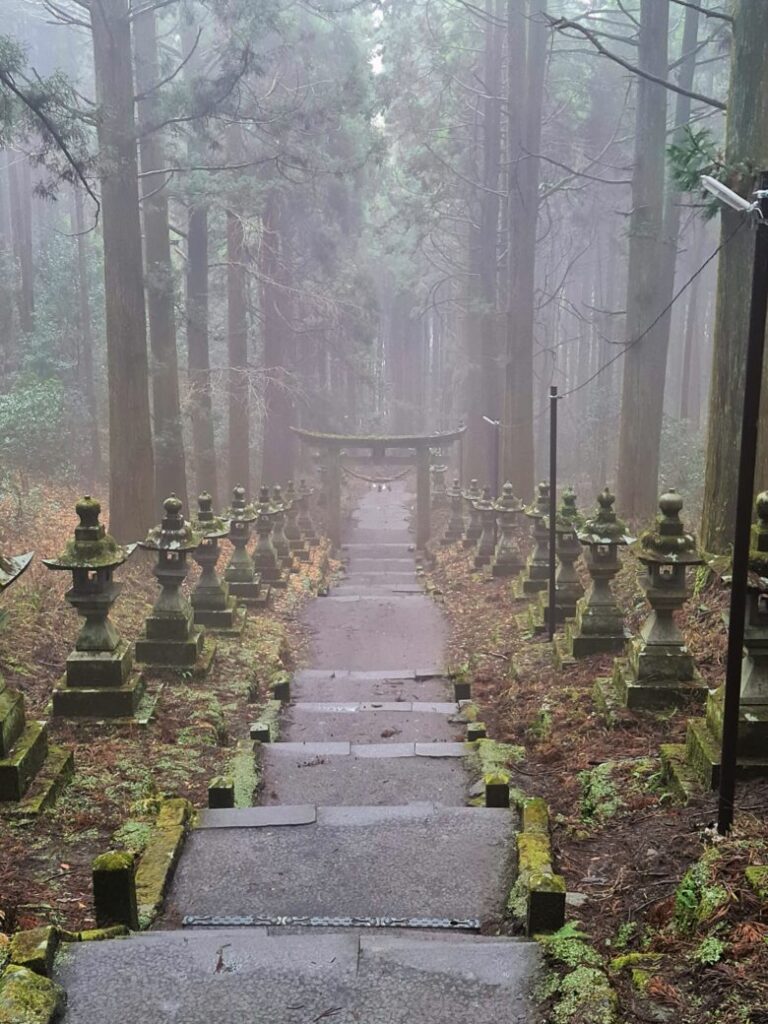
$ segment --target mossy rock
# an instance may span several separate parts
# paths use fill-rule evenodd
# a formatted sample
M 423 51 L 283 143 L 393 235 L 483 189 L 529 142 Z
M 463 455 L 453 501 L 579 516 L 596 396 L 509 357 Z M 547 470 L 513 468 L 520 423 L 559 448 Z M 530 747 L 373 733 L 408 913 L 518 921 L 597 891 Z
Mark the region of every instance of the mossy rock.
M 44 926 L 37 928 L 18 932 L 11 938 L 10 953 L 11 962 L 15 965 L 24 967 L 42 976 L 49 976 L 59 943 L 59 932 L 54 926 Z
M 64 990 L 50 979 L 42 977 L 25 967 L 10 965 L 0 977 L 0 1024 L 51 1024 L 64 1009 L 66 998 Z

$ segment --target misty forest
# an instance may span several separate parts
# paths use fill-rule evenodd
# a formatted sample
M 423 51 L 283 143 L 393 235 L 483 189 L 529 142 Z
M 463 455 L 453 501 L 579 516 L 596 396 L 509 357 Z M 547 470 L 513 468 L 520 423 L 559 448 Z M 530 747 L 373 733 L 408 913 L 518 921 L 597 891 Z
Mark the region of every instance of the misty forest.
M 762 0 L 0 0 L 0 591 L 0 824 L 0 1024 L 261 1022 L 359 1024 L 768 1024 L 768 414 L 760 414 L 768 292 L 768 5 Z

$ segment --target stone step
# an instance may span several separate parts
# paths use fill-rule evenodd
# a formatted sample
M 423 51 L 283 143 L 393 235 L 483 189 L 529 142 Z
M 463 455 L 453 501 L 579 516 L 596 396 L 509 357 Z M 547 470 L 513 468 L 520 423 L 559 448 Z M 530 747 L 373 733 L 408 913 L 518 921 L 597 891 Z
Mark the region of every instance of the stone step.
M 25 706 L 23 694 L 19 691 L 3 688 L 0 692 L 0 758 L 6 758 L 22 733 L 25 725 Z
M 458 713 L 458 706 L 454 704 L 413 703 L 404 701 L 383 703 L 298 703 L 286 709 L 281 720 L 281 738 L 291 742 L 349 741 L 353 743 L 408 742 L 460 742 L 464 737 L 464 723 L 451 721 Z
M 449 806 L 464 806 L 467 801 L 467 778 L 462 757 L 451 745 L 443 744 L 434 756 L 417 753 L 413 744 L 387 744 L 363 746 L 350 745 L 346 754 L 342 745 L 303 746 L 279 743 L 265 746 L 260 750 L 263 781 L 260 798 L 263 806 L 295 805 L 305 801 L 321 806 L 390 806 L 428 802 Z
M 166 902 L 165 927 L 174 927 L 186 917 L 276 917 L 435 918 L 492 924 L 501 918 L 509 886 L 513 859 L 514 812 L 501 809 L 450 807 L 427 804 L 393 807 L 319 807 L 315 824 L 263 829 L 233 828 L 194 830 L 189 837 Z
M 348 572 L 357 572 L 374 571 L 379 572 L 387 570 L 391 572 L 407 572 L 409 568 L 415 572 L 415 560 L 413 556 L 407 557 L 375 557 L 356 555 L 347 560 Z
M 355 580 L 349 583 L 343 583 L 333 587 L 326 600 L 335 598 L 352 596 L 361 599 L 394 595 L 410 596 L 414 594 L 420 595 L 424 593 L 424 587 L 415 582 L 387 583 L 373 583 L 359 582 Z
M 343 545 L 341 551 L 343 560 L 358 560 L 362 558 L 379 560 L 406 559 L 411 562 L 415 562 L 415 550 L 412 543 L 381 542 L 377 543 L 371 542 L 367 543 L 348 543 Z
M 2 809 L 9 817 L 26 818 L 35 817 L 53 806 L 62 791 L 74 774 L 74 757 L 72 751 L 58 746 L 49 746 L 46 759 L 21 800 Z
M 428 1024 L 521 1024 L 534 1019 L 532 990 L 540 960 L 535 942 L 414 932 L 407 933 L 338 931 L 323 933 L 308 929 L 293 934 L 265 928 L 228 928 L 145 933 L 128 939 L 64 945 L 55 968 L 55 978 L 69 993 L 64 1024 L 102 1024 L 113 1019 L 118 1006 L 121 1024 L 241 1024 L 245 1021 L 269 1021 L 275 1024 L 306 1024 L 326 1020 L 339 1024 L 389 1024 L 415 1020 Z
M 417 679 L 369 679 L 351 678 L 349 673 L 333 678 L 326 675 L 319 678 L 305 678 L 298 672 L 291 684 L 291 695 L 295 701 L 409 701 L 444 702 L 450 698 L 452 691 L 449 681 L 441 678 Z
M 31 721 L 26 723 L 23 731 L 6 758 L 0 760 L 0 801 L 19 801 L 26 793 L 33 779 L 46 759 L 48 748 L 47 723 L 39 721 Z

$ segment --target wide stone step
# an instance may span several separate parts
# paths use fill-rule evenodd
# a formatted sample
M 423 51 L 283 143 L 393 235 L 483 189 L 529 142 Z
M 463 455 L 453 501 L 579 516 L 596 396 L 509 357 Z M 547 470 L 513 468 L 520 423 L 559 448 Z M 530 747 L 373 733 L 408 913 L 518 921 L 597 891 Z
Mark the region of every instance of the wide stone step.
M 448 681 L 438 677 L 416 679 L 413 674 L 400 678 L 371 678 L 362 673 L 313 673 L 297 672 L 291 683 L 291 694 L 295 701 L 410 701 L 443 702 L 449 699 L 452 691 Z
M 382 703 L 298 703 L 286 710 L 281 721 L 281 738 L 291 742 L 349 741 L 353 743 L 408 742 L 459 742 L 463 737 L 463 723 L 454 721 L 458 711 L 457 704 L 444 704 L 416 703 L 403 701 Z
M 187 917 L 275 917 L 434 918 L 473 922 L 478 926 L 500 919 L 510 883 L 515 815 L 510 810 L 422 805 L 399 807 L 320 807 L 314 824 L 269 828 L 197 829 L 190 835 L 168 897 L 164 925 L 172 927 Z
M 386 583 L 369 583 L 353 581 L 334 586 L 325 600 L 343 597 L 356 597 L 360 599 L 369 599 L 373 597 L 385 597 L 393 595 L 409 596 L 424 594 L 424 587 L 415 582 Z
M 374 585 L 384 586 L 407 585 L 414 585 L 418 582 L 414 571 L 407 572 L 386 570 L 380 571 L 367 570 L 365 571 L 349 571 L 346 575 L 339 578 L 338 586 L 351 585 L 369 586 Z M 331 588 L 331 593 L 335 592 L 336 586 Z
M 292 935 L 258 927 L 148 933 L 125 940 L 73 944 L 63 947 L 56 966 L 56 978 L 69 992 L 64 1024 L 103 1024 L 114 1019 L 118 1007 L 121 1024 L 241 1024 L 246 1021 L 269 1021 L 273 1024 L 305 1024 L 327 1020 L 339 1024 L 393 1024 L 408 1021 L 436 1024 L 519 1024 L 532 1020 L 531 982 L 539 962 L 535 943 L 468 936 L 339 932 L 325 934 L 308 930 Z
M 415 553 L 412 541 L 407 543 L 385 542 L 347 543 L 342 546 L 341 551 L 344 560 L 358 560 L 362 558 L 379 560 L 406 559 L 411 562 L 415 562 Z
M 22 799 L 38 771 L 44 762 L 48 752 L 48 740 L 47 723 L 38 721 L 31 721 L 26 723 L 20 736 L 6 758 L 0 760 L 0 801 L 18 801 Z
M 261 752 L 263 775 L 261 801 L 265 806 L 296 805 L 304 801 L 319 806 L 391 806 L 429 802 L 447 806 L 465 806 L 467 797 L 467 778 L 462 758 L 463 746 L 456 751 L 452 745 L 442 745 L 441 749 L 417 754 L 415 745 L 390 744 L 372 745 L 367 747 L 350 745 L 345 753 L 342 745 L 301 746 L 279 743 L 263 747 Z

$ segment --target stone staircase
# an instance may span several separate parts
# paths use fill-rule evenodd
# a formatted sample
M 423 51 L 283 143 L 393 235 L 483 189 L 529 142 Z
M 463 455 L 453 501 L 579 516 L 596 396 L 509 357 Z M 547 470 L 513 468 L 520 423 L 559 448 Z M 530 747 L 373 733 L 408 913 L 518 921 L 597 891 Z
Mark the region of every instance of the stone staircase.
M 439 610 L 418 588 L 402 487 L 390 492 L 371 492 L 363 498 L 346 550 L 348 572 L 341 585 L 308 607 L 304 620 L 315 636 L 311 669 L 299 672 L 292 682 L 292 703 L 281 717 L 279 742 L 261 745 L 263 781 L 260 807 L 203 811 L 186 844 L 157 930 L 129 939 L 71 946 L 60 959 L 56 975 L 70 996 L 65 1024 L 104 1024 L 118 1008 L 122 1024 L 269 1021 L 278 1024 L 428 1022 L 436 1024 L 534 1024 L 530 992 L 539 967 L 535 942 L 492 936 L 501 921 L 514 870 L 514 838 L 519 824 L 514 810 L 467 806 L 469 781 L 465 768 L 464 728 L 447 681 L 440 676 L 446 626 Z

